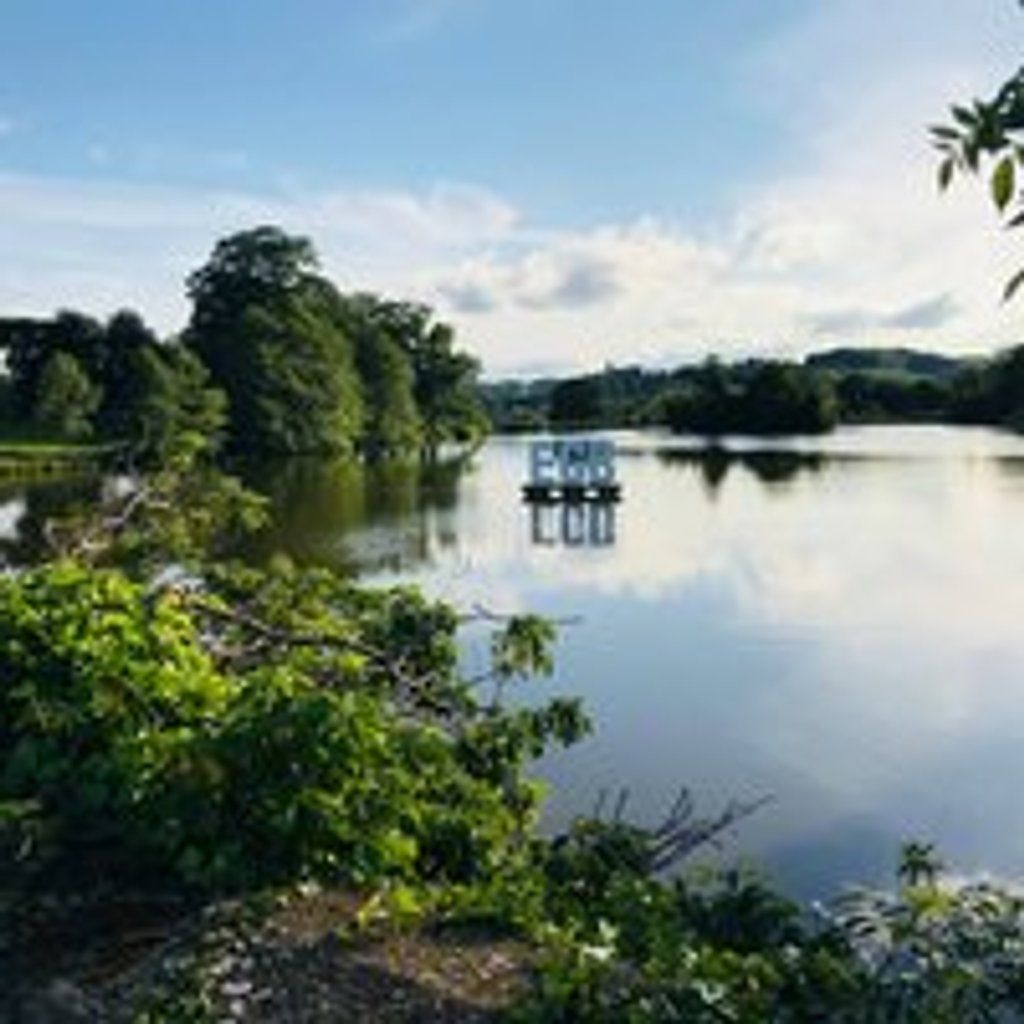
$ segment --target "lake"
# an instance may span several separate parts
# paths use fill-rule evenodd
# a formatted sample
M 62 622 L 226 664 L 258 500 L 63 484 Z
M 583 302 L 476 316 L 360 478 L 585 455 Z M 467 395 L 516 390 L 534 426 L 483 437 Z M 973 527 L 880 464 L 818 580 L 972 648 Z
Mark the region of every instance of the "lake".
M 602 790 L 629 789 L 628 813 L 639 821 L 655 823 L 685 783 L 708 815 L 732 798 L 773 801 L 737 827 L 724 849 L 762 867 L 796 896 L 828 896 L 845 882 L 890 880 L 904 839 L 931 840 L 959 871 L 1024 874 L 1024 627 L 1024 439 L 980 428 L 846 428 L 824 438 L 778 441 L 730 439 L 723 449 L 654 433 L 615 433 L 624 499 L 612 512 L 525 507 L 518 497 L 526 472 L 528 438 L 494 438 L 467 463 L 452 461 L 435 467 L 327 465 L 302 459 L 250 474 L 272 497 L 276 525 L 251 548 L 255 558 L 283 549 L 300 562 L 329 564 L 375 582 L 413 581 L 466 609 L 478 604 L 500 613 L 528 610 L 575 621 L 561 630 L 555 676 L 529 687 L 582 696 L 597 726 L 594 737 L 538 766 L 554 786 L 546 824 L 555 829 L 573 813 L 592 809 Z M 89 480 L 0 490 L 0 533 L 13 553 L 37 540 L 40 516 L 90 492 Z

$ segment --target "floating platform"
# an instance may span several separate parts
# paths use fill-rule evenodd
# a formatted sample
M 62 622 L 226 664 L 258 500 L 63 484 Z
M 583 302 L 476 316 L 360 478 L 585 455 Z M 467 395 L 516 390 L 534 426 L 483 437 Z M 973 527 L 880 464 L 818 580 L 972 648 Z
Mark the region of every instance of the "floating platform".
M 616 503 L 621 500 L 622 492 L 620 483 L 577 484 L 569 483 L 536 482 L 523 485 L 522 492 L 524 501 L 533 504 L 544 504 L 567 503 L 571 504 L 592 503 Z

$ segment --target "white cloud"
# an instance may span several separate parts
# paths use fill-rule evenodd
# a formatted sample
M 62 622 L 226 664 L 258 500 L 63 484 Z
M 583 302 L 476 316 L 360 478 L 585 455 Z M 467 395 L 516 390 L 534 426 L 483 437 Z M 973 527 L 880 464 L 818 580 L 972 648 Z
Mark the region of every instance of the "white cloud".
M 982 189 L 965 184 L 939 197 L 924 131 L 951 99 L 992 88 L 1013 65 L 1010 39 L 1020 16 L 1015 10 L 978 12 L 975 0 L 950 0 L 939 18 L 926 0 L 830 0 L 785 35 L 762 46 L 744 68 L 755 102 L 769 105 L 793 150 L 790 168 L 735 196 L 734 213 L 700 233 L 657 216 L 572 230 L 536 223 L 507 200 L 482 187 L 447 183 L 419 192 L 377 188 L 262 193 L 0 175 L 0 245 L 19 256 L 0 267 L 0 309 L 39 313 L 66 304 L 102 311 L 123 303 L 137 304 L 165 330 L 180 325 L 185 315 L 182 280 L 223 233 L 269 221 L 313 236 L 331 273 L 343 288 L 380 288 L 433 302 L 454 322 L 493 376 L 539 364 L 564 369 L 600 366 L 605 361 L 672 363 L 709 353 L 796 353 L 828 343 L 899 343 L 969 351 L 1017 341 L 1016 309 L 999 305 L 1000 284 L 1017 265 L 1015 239 L 999 231 Z M 453 2 L 410 0 L 400 10 L 428 22 L 452 12 Z
M 9 313 L 45 315 L 58 307 L 73 306 L 101 314 L 126 304 L 141 308 L 165 332 L 181 327 L 187 313 L 183 291 L 184 276 L 207 256 L 215 240 L 226 233 L 266 222 L 315 237 L 326 270 L 345 288 L 372 287 L 415 293 L 417 270 L 502 240 L 514 231 L 518 215 L 510 205 L 481 189 L 443 184 L 421 194 L 379 190 L 340 190 L 317 193 L 267 193 L 163 187 L 110 180 L 54 179 L 0 174 L 0 246 L 18 257 L 0 264 L 0 308 Z
M 516 366 L 521 338 L 545 336 L 547 358 L 583 368 L 606 361 L 690 359 L 707 351 L 797 353 L 827 342 L 930 345 L 949 350 L 978 350 L 1018 341 L 1016 308 L 999 305 L 1000 285 L 1019 262 L 1015 239 L 999 231 L 982 187 L 962 182 L 951 195 L 940 197 L 935 186 L 935 161 L 927 146 L 926 125 L 942 118 L 949 101 L 992 90 L 1014 66 L 1021 16 L 1012 4 L 979 7 L 974 0 L 952 0 L 938 13 L 926 0 L 828 0 L 787 33 L 761 47 L 744 70 L 758 102 L 769 106 L 792 150 L 789 168 L 735 198 L 735 216 L 699 237 L 683 226 L 650 220 L 641 225 L 610 226 L 555 239 L 529 257 L 535 265 L 568 248 L 578 260 L 601 259 L 617 286 L 604 302 L 566 315 L 557 311 L 523 318 L 515 298 L 526 260 L 517 254 L 509 265 L 470 262 L 454 278 L 488 290 L 493 312 L 478 324 L 492 368 Z

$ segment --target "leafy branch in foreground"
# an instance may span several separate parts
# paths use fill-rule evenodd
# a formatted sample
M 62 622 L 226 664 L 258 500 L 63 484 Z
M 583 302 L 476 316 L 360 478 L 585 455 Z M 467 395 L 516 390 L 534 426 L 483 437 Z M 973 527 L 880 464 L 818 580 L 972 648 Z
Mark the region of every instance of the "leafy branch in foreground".
M 58 860 L 130 865 L 205 889 L 242 889 L 311 877 L 372 886 L 390 878 L 420 883 L 483 879 L 526 855 L 539 791 L 523 774 L 526 763 L 553 743 L 571 743 L 589 728 L 577 702 L 556 700 L 520 709 L 481 699 L 457 667 L 459 615 L 408 587 L 379 590 L 361 587 L 326 571 L 300 571 L 283 564 L 267 571 L 218 563 L 207 556 L 231 531 L 259 519 L 260 502 L 204 463 L 200 444 L 185 437 L 174 458 L 151 475 L 138 477 L 94 514 L 52 529 L 55 560 L 0 578 L 0 800 L 34 808 Z M 532 617 L 512 617 L 491 627 L 494 675 L 508 682 L 548 668 L 554 628 Z
M 143 885 L 190 895 L 253 894 L 314 879 L 355 893 L 355 928 L 415 920 L 499 925 L 534 941 L 537 986 L 516 1012 L 521 1020 L 551 1022 L 928 1022 L 1001 1020 L 1024 1011 L 1024 901 L 995 885 L 949 885 L 930 846 L 908 844 L 894 893 L 854 892 L 822 914 L 801 909 L 755 875 L 741 870 L 671 871 L 764 803 L 730 803 L 718 815 L 699 817 L 686 790 L 653 828 L 627 822 L 628 791 L 552 840 L 536 832 L 541 787 L 528 777 L 528 763 L 552 746 L 575 742 L 590 726 L 578 702 L 564 699 L 508 704 L 506 688 L 551 672 L 555 623 L 529 615 L 501 616 L 480 607 L 463 615 L 407 586 L 373 590 L 323 570 L 299 570 L 282 561 L 263 571 L 209 558 L 260 507 L 251 495 L 206 467 L 202 445 L 185 438 L 159 471 L 135 478 L 93 514 L 50 531 L 59 552 L 49 561 L 0 578 L 0 882 L 29 885 L 59 878 L 77 892 L 98 878 L 120 887 Z M 460 628 L 486 629 L 487 670 L 473 678 L 459 669 Z
M 94 565 L 116 566 L 140 578 L 156 575 L 163 566 L 198 567 L 226 552 L 241 537 L 263 526 L 267 519 L 266 500 L 217 468 L 207 436 L 196 432 L 179 432 L 166 444 L 159 467 L 146 471 L 132 466 L 105 485 L 105 495 L 98 507 L 48 522 L 43 529 L 52 557 Z
M 853 890 L 830 906 L 809 913 L 752 873 L 740 870 L 708 871 L 658 881 L 644 863 L 642 838 L 614 825 L 569 848 L 569 858 L 548 885 L 548 915 L 563 928 L 549 945 L 537 989 L 515 1018 L 521 1021 L 656 1024 L 668 1021 L 794 1024 L 817 1020 L 849 1024 L 968 1024 L 1019 1020 L 1024 1009 L 1024 900 L 1009 889 L 986 883 L 956 884 L 942 875 L 930 846 L 909 843 L 899 873 L 899 885 L 892 891 Z
M 1024 167 L 1024 68 L 1008 79 L 991 99 L 974 101 L 968 105 L 952 105 L 950 122 L 930 128 L 931 141 L 941 156 L 938 172 L 939 188 L 946 190 L 957 174 L 975 175 L 985 173 L 992 201 L 1007 228 L 1014 229 L 1024 226 L 1024 205 L 1020 183 L 1021 172 Z M 1024 270 L 1020 270 L 1008 281 L 1004 289 L 1004 300 L 1012 298 L 1024 283 Z

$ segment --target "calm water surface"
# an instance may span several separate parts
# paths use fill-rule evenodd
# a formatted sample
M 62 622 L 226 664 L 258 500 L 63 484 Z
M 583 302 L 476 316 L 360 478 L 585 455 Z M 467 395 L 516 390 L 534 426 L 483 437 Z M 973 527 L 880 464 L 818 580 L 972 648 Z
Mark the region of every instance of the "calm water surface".
M 253 554 L 284 550 L 300 561 L 329 563 L 376 582 L 413 581 L 457 605 L 580 617 L 560 635 L 555 678 L 532 685 L 583 697 L 598 726 L 593 739 L 540 765 L 555 786 L 549 816 L 552 825 L 593 806 L 601 790 L 629 787 L 632 816 L 654 822 L 685 782 L 709 813 L 730 798 L 774 797 L 773 803 L 740 826 L 725 852 L 748 856 L 800 896 L 828 895 L 844 882 L 888 880 L 902 840 L 916 838 L 937 842 L 946 858 L 964 872 L 1024 873 L 1024 439 L 989 431 L 924 427 L 845 429 L 827 438 L 784 443 L 730 441 L 725 452 L 650 434 L 616 434 L 624 499 L 611 519 L 548 511 L 535 517 L 517 496 L 526 471 L 526 439 L 494 439 L 467 464 L 449 463 L 429 472 L 394 466 L 374 471 L 304 462 L 260 469 L 253 481 L 271 493 L 278 519 Z M 33 512 L 67 497 L 41 488 L 0 495 L 0 525 L 8 539 L 32 526 Z

